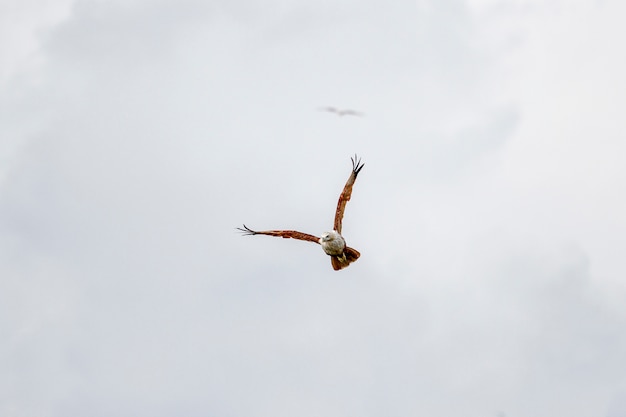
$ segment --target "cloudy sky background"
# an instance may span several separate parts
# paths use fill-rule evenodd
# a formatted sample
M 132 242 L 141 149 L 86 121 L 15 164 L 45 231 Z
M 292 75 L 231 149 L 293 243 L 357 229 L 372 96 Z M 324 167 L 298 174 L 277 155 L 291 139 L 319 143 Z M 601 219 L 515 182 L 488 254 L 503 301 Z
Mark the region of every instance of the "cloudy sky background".
M 12 417 L 81 416 L 384 416 L 626 417 L 626 120 L 625 3 L 617 0 L 426 0 L 410 2 L 353 1 L 143 0 L 1 0 L 0 9 L 0 415 Z M 293 228 L 318 235 L 331 227 L 337 197 L 350 171 L 350 156 L 357 152 L 365 162 L 344 220 L 344 235 L 363 256 L 346 270 L 335 273 L 320 248 L 304 242 L 238 235 L 233 229 L 244 222 L 254 228 Z M 316 110 L 325 104 L 365 111 L 365 118 L 338 117 Z

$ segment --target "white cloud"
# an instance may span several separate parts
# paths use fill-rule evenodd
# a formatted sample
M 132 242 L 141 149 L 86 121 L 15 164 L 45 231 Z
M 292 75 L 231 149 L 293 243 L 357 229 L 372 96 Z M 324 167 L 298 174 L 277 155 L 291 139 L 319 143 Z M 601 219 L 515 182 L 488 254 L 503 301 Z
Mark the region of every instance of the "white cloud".
M 47 2 L 29 1 L 5 1 L 0 6 L 0 60 L 2 64 L 0 70 L 0 88 L 5 87 L 5 83 L 12 77 L 33 70 L 33 66 L 41 65 L 41 38 L 45 32 L 69 18 L 72 4 L 71 0 L 56 0 Z

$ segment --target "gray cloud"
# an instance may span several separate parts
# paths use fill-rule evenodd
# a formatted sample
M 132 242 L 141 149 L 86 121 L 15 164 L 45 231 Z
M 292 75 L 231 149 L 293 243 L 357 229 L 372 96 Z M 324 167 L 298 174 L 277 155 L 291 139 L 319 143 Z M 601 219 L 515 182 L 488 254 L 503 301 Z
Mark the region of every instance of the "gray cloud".
M 509 9 L 489 15 L 460 1 L 416 9 L 370 3 L 270 4 L 262 11 L 247 3 L 76 3 L 71 19 L 45 34 L 40 82 L 12 81 L 1 100 L 2 135 L 18 146 L 5 157 L 0 193 L 0 333 L 6 342 L 0 349 L 0 415 L 142 415 L 375 416 L 386 414 L 548 416 L 619 415 L 626 340 L 621 287 L 604 271 L 618 259 L 603 250 L 606 241 L 622 248 L 616 237 L 623 226 L 608 208 L 609 194 L 585 184 L 571 157 L 553 160 L 562 170 L 549 171 L 540 146 L 558 147 L 561 118 L 545 126 L 549 134 L 534 136 L 541 119 L 530 104 L 543 93 L 516 87 L 528 79 L 505 71 L 509 59 L 531 59 L 539 46 L 526 30 L 537 16 L 521 14 L 516 21 L 529 44 L 495 52 L 479 25 L 511 18 Z M 294 228 L 317 235 L 331 226 L 333 212 L 355 151 L 366 163 L 347 209 L 344 229 L 348 243 L 363 252 L 357 264 L 335 274 L 318 246 L 278 239 L 239 236 L 233 228 L 244 222 L 256 228 Z M 367 113 L 365 118 L 340 118 L 315 110 L 322 105 L 354 107 Z M 604 149 L 576 147 L 607 156 L 619 147 L 608 138 Z M 603 178 L 603 170 L 589 169 L 583 178 Z M 562 31 L 573 30 L 569 22 L 563 13 Z M 510 34 L 496 29 L 489 36 Z

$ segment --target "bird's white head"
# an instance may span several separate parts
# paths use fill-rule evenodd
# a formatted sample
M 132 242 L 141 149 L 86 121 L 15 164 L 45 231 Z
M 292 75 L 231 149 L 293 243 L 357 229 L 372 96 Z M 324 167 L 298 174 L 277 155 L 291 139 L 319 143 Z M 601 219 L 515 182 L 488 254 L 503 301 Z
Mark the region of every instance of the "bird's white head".
M 325 232 L 321 235 L 321 239 L 319 239 L 323 242 L 331 242 L 337 240 L 341 238 L 341 235 L 337 232 L 333 230 L 334 231 Z

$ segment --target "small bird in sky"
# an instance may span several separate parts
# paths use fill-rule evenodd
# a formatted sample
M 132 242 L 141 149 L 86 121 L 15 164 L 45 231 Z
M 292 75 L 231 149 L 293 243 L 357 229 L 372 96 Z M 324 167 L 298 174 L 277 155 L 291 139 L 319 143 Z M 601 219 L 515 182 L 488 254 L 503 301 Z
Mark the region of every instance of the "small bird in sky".
M 346 205 L 351 197 L 352 189 L 358 174 L 364 166 L 356 156 L 352 159 L 352 171 L 339 198 L 336 210 L 333 230 L 322 234 L 321 239 L 316 236 L 292 230 L 281 230 L 255 231 L 249 228 L 244 223 L 243 228 L 236 228 L 246 235 L 265 235 L 286 238 L 290 238 L 312 242 L 320 244 L 324 252 L 331 257 L 331 264 L 334 270 L 340 270 L 346 267 L 360 257 L 360 253 L 356 250 L 347 246 L 344 238 L 341 234 L 342 228 L 342 221 Z
M 350 109 L 339 109 L 331 106 L 327 106 L 319 109 L 321 111 L 330 112 L 328 113 L 333 113 L 341 117 L 344 116 L 354 116 L 363 117 L 364 113 Z

